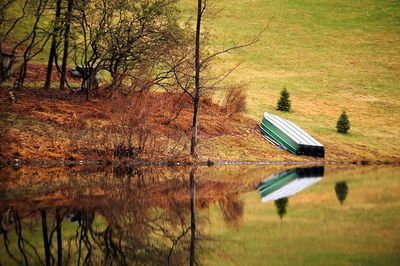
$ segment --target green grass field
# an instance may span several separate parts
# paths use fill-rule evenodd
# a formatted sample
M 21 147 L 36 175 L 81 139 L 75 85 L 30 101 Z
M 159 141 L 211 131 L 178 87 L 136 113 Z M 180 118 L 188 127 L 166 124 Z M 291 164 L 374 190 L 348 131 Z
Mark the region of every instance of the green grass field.
M 240 67 L 230 77 L 234 81 L 247 83 L 248 104 L 248 116 L 259 121 L 264 111 L 277 113 L 293 121 L 317 137 L 327 148 L 328 154 L 335 153 L 337 149 L 349 155 L 362 156 L 379 159 L 399 158 L 400 106 L 400 1 L 337 1 L 264 1 L 260 0 L 246 1 L 234 0 L 230 1 L 209 1 L 209 15 L 202 24 L 211 34 L 211 45 L 213 50 L 251 39 L 262 29 L 266 28 L 260 41 L 251 47 L 222 57 L 215 67 L 220 71 L 241 63 Z M 287 87 L 291 95 L 293 111 L 288 114 L 278 113 L 275 108 L 282 87 Z M 337 119 L 343 110 L 347 110 L 351 123 L 350 135 L 344 136 L 336 133 L 335 128 Z M 195 1 L 183 0 L 180 5 L 183 14 L 195 16 Z

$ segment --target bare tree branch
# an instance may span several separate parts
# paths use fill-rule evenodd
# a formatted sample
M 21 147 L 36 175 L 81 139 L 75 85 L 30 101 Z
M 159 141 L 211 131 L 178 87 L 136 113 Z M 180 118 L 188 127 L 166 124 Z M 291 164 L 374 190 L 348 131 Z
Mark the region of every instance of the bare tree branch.
M 222 54 L 227 53 L 231 51 L 241 49 L 253 45 L 259 41 L 261 36 L 264 32 L 267 29 L 264 29 L 258 33 L 251 41 L 230 47 L 217 52 L 210 55 L 203 59 L 200 65 L 202 66 L 206 64 L 216 57 Z

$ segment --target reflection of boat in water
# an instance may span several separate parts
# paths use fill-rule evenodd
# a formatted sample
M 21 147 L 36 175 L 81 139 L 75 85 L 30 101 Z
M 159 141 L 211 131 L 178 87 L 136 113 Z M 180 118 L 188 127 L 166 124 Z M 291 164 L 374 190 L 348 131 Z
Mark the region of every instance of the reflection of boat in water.
M 258 185 L 258 189 L 261 196 L 263 202 L 273 201 L 282 198 L 289 197 L 301 191 L 317 182 L 321 180 L 324 173 L 324 169 L 323 165 L 318 167 L 296 168 L 276 173 L 269 177 L 263 181 Z

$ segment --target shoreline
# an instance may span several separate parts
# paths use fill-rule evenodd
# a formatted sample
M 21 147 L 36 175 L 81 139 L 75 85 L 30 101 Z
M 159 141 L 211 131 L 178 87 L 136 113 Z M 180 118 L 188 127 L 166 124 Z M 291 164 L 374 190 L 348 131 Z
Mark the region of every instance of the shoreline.
M 372 165 L 393 165 L 395 166 L 400 165 L 400 161 L 367 161 L 363 160 L 355 161 L 280 161 L 268 161 L 264 160 L 256 161 L 246 161 L 214 160 L 200 161 L 195 163 L 187 161 L 157 161 L 135 160 L 48 160 L 26 159 L 11 159 L 9 160 L 0 160 L 0 169 L 4 167 L 11 166 L 17 168 L 24 166 L 40 166 L 44 167 L 61 166 L 65 167 L 82 165 L 87 166 L 99 165 L 100 166 L 105 166 L 109 165 L 116 166 L 124 165 L 128 166 L 163 167 L 171 167 L 206 166 L 210 167 L 217 166 L 244 165 L 357 165 L 361 166 Z

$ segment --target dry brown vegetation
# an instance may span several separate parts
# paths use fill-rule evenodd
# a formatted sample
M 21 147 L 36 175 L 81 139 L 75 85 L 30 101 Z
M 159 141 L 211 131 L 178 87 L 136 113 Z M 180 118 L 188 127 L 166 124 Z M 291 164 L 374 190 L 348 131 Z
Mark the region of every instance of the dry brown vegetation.
M 236 114 L 244 113 L 246 110 L 246 94 L 244 86 L 238 85 L 236 85 L 229 89 L 226 94 L 224 104 L 224 108 L 228 116 L 232 116 Z
M 81 166 L 72 168 L 58 167 L 23 167 L 17 170 L 10 167 L 4 168 L 0 174 L 1 191 L 0 207 L 11 206 L 17 209 L 24 210 L 40 209 L 41 208 L 71 206 L 97 208 L 105 206 L 107 202 L 114 202 L 109 206 L 129 205 L 129 201 L 121 203 L 121 195 L 127 195 L 126 199 L 137 200 L 144 193 L 150 204 L 154 207 L 167 207 L 171 198 L 183 204 L 190 199 L 189 186 L 189 168 L 130 168 L 128 173 L 126 166 L 108 167 L 97 167 Z M 207 207 L 214 202 L 220 202 L 221 208 L 225 210 L 228 216 L 240 215 L 240 203 L 238 193 L 255 189 L 257 181 L 250 179 L 247 185 L 240 180 L 218 180 L 207 174 L 207 168 L 199 171 L 199 177 L 196 183 L 196 198 L 201 209 Z M 137 197 L 132 196 L 137 193 Z
M 187 95 L 150 92 L 142 92 L 134 93 L 128 97 L 120 97 L 106 98 L 101 96 L 95 97 L 89 101 L 85 101 L 81 95 L 51 90 L 31 89 L 24 89 L 17 91 L 17 101 L 12 104 L 7 90 L 2 88 L 0 98 L 2 103 L 1 112 L 2 117 L 1 121 L 2 125 L 1 154 L 3 158 L 42 159 L 113 159 L 117 145 L 134 148 L 140 158 L 158 160 L 167 158 L 171 159 L 184 160 L 187 155 L 188 136 L 190 132 L 191 112 L 191 105 Z M 241 125 L 244 120 L 241 116 L 227 121 L 225 110 L 208 99 L 201 102 L 201 116 L 200 135 L 205 139 L 214 137 L 241 134 Z
M 157 161 L 167 160 L 184 161 L 190 160 L 188 143 L 190 142 L 190 128 L 192 116 L 190 100 L 185 94 L 153 92 L 137 92 L 128 97 L 105 97 L 101 92 L 89 101 L 85 101 L 82 94 L 39 89 L 21 89 L 16 92 L 17 101 L 12 103 L 7 89 L 3 88 L 0 92 L 1 111 L 0 128 L 0 154 L 3 159 L 12 159 L 69 160 L 130 158 Z M 257 122 L 237 112 L 233 115 L 223 106 L 219 106 L 207 98 L 201 102 L 199 131 L 200 135 L 199 148 L 200 160 L 271 161 L 316 161 L 313 157 L 296 156 L 276 148 L 263 139 L 259 132 Z M 378 160 L 376 153 L 366 153 L 367 146 L 363 148 L 363 154 L 357 154 L 345 147 L 337 147 L 336 143 L 325 141 L 326 153 L 326 161 Z M 387 160 L 392 161 L 397 158 L 378 157 L 382 161 Z M 115 153 L 118 147 L 123 147 L 121 154 Z M 126 153 L 129 146 L 133 148 L 130 153 Z

